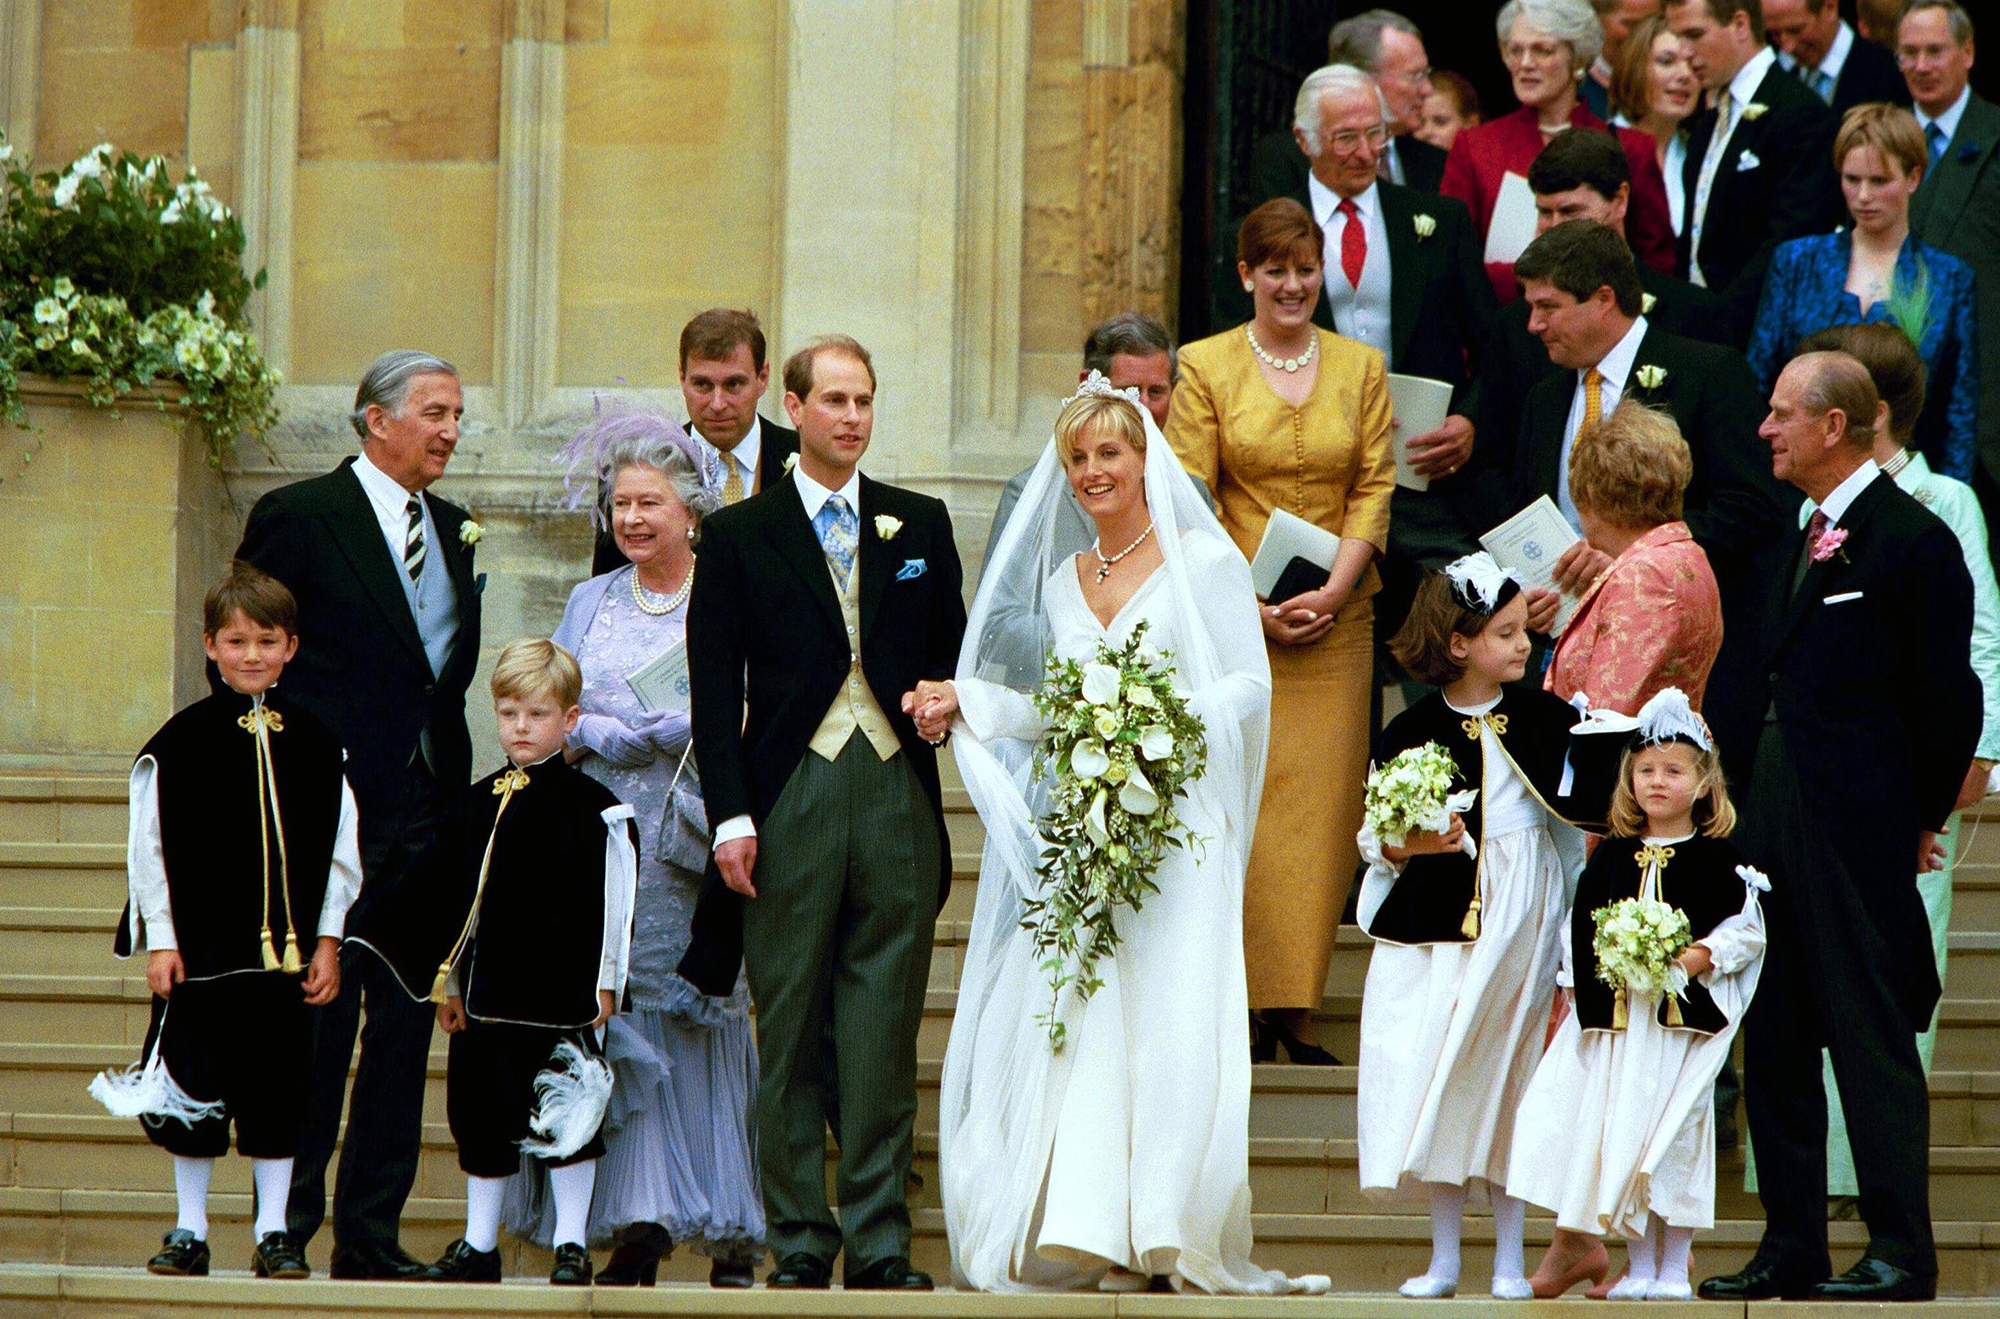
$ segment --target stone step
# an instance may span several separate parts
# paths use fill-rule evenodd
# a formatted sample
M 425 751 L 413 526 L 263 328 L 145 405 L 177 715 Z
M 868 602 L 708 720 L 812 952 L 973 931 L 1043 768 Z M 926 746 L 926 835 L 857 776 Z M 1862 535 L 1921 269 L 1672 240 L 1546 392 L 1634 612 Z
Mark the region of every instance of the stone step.
M 126 781 L 122 778 L 58 777 L 0 775 L 0 841 L 32 843 L 124 843 L 127 829 Z

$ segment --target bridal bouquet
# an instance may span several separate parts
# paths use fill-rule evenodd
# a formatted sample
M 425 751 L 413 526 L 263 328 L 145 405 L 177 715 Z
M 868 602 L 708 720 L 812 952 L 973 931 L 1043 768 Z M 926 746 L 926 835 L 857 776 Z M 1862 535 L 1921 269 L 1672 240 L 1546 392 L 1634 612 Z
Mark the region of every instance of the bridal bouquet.
M 1047 727 L 1037 747 L 1035 776 L 1052 783 L 1052 809 L 1042 821 L 1041 895 L 1027 903 L 1022 925 L 1033 933 L 1035 951 L 1050 978 L 1051 1008 L 1036 1020 L 1047 1027 L 1052 1050 L 1061 1051 L 1067 1031 L 1056 1010 L 1066 985 L 1086 1001 L 1103 983 L 1093 974 L 1099 957 L 1115 949 L 1120 939 L 1112 918 L 1121 906 L 1138 910 L 1147 895 L 1159 891 L 1153 877 L 1168 851 L 1194 841 L 1174 808 L 1182 792 L 1203 773 L 1207 748 L 1204 727 L 1174 687 L 1170 655 L 1145 645 L 1143 622 L 1120 648 L 1102 644 L 1093 660 L 1083 663 L 1050 657 L 1048 676 L 1032 698 Z
M 1692 941 L 1690 923 L 1683 911 L 1653 899 L 1633 897 L 1608 904 L 1592 913 L 1595 926 L 1593 945 L 1597 978 L 1616 991 L 1630 990 L 1643 994 L 1684 988 L 1685 975 L 1676 975 L 1676 960 Z
M 1366 782 L 1364 816 L 1367 827 L 1383 845 L 1402 847 L 1411 831 L 1443 832 L 1450 826 L 1450 816 L 1470 809 L 1477 797 L 1476 789 L 1451 793 L 1451 782 L 1460 775 L 1456 764 L 1447 751 L 1435 741 L 1401 751 L 1385 765 L 1371 768 Z

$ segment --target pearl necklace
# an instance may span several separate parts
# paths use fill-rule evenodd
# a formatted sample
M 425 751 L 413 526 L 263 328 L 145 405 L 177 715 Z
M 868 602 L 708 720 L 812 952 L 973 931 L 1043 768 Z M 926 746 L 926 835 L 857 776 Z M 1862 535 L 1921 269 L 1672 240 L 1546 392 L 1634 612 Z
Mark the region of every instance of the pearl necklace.
M 686 601 L 691 590 L 694 569 L 691 563 L 680 587 L 661 604 L 655 604 L 650 601 L 660 597 L 642 586 L 636 566 L 630 578 L 631 593 L 635 603 L 644 613 L 653 616 L 661 616 L 672 613 Z
M 1295 357 L 1280 359 L 1271 354 L 1258 342 L 1251 324 L 1247 322 L 1245 326 L 1246 337 L 1256 356 L 1273 369 L 1294 373 L 1312 362 L 1316 353 L 1317 333 L 1313 333 L 1304 351 Z
M 1100 584 L 1104 582 L 1115 565 L 1134 551 L 1150 537 L 1154 529 L 1154 523 L 1150 520 L 1147 528 L 1129 545 L 1123 550 L 1107 558 L 1103 554 L 1101 548 L 1101 538 L 1093 543 L 1092 550 L 1100 565 L 1096 571 L 1096 581 Z

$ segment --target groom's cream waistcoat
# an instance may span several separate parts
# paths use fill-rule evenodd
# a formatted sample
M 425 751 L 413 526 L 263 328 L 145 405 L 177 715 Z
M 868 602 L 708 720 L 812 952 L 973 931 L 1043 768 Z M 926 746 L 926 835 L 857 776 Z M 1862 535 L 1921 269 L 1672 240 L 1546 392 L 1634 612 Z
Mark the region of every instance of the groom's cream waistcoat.
M 857 727 L 884 763 L 900 750 L 898 739 L 866 680 L 859 656 L 859 602 L 860 564 L 858 555 L 846 589 L 842 591 L 837 577 L 833 578 L 851 655 L 849 674 L 809 743 L 810 750 L 831 763 L 838 757 Z

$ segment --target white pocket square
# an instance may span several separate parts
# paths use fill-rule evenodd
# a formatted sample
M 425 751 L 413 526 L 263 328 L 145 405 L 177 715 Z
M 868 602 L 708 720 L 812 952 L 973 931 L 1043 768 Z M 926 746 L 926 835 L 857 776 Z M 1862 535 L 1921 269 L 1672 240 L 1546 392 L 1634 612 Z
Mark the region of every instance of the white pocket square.
M 1761 161 L 1752 150 L 1745 149 L 1739 156 L 1736 168 L 1738 172 L 1744 172 L 1761 167 Z
M 1860 591 L 1852 591 L 1828 596 L 1823 598 L 1823 605 L 1833 605 L 1863 598 L 1864 593 Z

